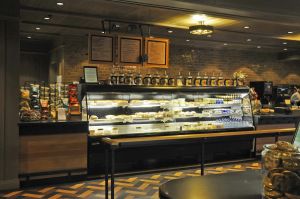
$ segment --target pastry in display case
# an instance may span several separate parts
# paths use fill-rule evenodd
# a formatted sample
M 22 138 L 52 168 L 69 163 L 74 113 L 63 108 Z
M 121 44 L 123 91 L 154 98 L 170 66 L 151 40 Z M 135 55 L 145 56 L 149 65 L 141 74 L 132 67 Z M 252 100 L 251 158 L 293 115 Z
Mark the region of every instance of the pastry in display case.
M 91 136 L 103 136 L 126 135 L 130 136 L 143 135 L 153 135 L 176 134 L 226 131 L 249 130 L 254 130 L 253 119 L 249 94 L 249 89 L 245 87 L 239 88 L 229 88 L 211 87 L 201 88 L 197 87 L 181 88 L 174 88 L 170 89 L 161 87 L 111 86 L 102 85 L 90 92 L 87 88 L 82 103 L 82 118 L 89 120 L 89 128 Z

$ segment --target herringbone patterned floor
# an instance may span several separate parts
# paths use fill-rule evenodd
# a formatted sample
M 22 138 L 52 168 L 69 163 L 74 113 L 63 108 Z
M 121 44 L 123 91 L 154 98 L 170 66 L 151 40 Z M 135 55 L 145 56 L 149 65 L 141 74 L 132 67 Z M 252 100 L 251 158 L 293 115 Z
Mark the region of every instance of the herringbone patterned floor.
M 117 199 L 158 199 L 158 191 L 159 185 L 173 179 L 182 178 L 186 176 L 200 176 L 200 170 L 194 169 L 189 169 L 189 170 L 167 171 L 169 172 L 156 173 L 117 178 L 115 184 L 116 184 L 115 191 Z M 20 199 L 27 198 L 25 199 L 32 198 L 64 199 L 77 198 L 104 198 L 104 179 L 99 179 L 101 180 L 86 181 L 69 184 L 64 184 L 56 186 L 52 186 L 19 190 L 7 193 L 0 194 L 0 198 Z M 260 169 L 261 165 L 258 163 L 244 163 L 242 164 L 237 164 L 214 167 L 206 167 L 205 175 L 216 174 L 220 174 L 228 172 L 242 172 L 249 169 Z

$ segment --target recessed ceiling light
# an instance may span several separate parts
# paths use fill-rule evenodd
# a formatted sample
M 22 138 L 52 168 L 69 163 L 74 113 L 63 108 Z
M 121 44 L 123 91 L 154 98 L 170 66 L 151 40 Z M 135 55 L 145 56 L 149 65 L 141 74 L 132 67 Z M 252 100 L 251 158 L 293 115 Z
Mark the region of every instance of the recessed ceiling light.
M 209 36 L 209 38 L 213 36 L 211 35 L 207 35 L 208 38 Z
M 50 20 L 51 19 L 51 15 L 48 15 L 44 17 L 44 20 Z
M 282 50 L 286 51 L 289 49 L 285 48 Z
M 257 46 L 257 48 L 261 48 L 261 46 Z
M 173 33 L 173 30 L 170 30 L 169 28 L 168 33 Z
M 291 31 L 289 31 L 288 34 L 293 34 L 293 32 Z
M 251 27 L 247 26 L 244 26 L 245 29 L 249 29 Z
M 286 45 L 287 45 L 287 42 L 284 42 L 281 44 Z
M 188 42 L 191 40 L 187 39 L 185 40 Z
M 34 28 L 37 30 L 38 30 L 42 29 L 39 27 Z
M 106 32 L 102 31 L 101 33 L 104 34 Z
M 226 46 L 229 44 L 225 43 L 222 45 Z
M 247 38 L 247 42 L 249 42 L 253 40 L 249 38 L 248 40 Z
M 62 2 L 57 2 L 58 7 L 59 6 L 63 6 L 65 4 Z
M 33 38 L 31 36 L 27 36 L 28 40 L 29 39 Z

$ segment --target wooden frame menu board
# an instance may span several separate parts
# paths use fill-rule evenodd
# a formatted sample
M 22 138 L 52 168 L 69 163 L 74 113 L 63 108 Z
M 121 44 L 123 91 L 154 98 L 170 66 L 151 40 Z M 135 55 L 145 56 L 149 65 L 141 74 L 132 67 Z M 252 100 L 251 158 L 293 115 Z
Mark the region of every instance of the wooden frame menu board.
M 145 53 L 148 57 L 148 59 L 146 62 L 146 66 L 149 67 L 164 68 L 168 68 L 169 56 L 169 41 L 168 39 L 158 38 L 145 38 Z
M 118 40 L 119 54 L 119 63 L 130 64 L 141 64 L 142 48 L 142 37 L 135 37 L 123 36 L 119 36 Z
M 114 38 L 113 36 L 105 35 L 89 35 L 89 62 L 93 63 L 94 62 L 113 62 L 114 56 Z

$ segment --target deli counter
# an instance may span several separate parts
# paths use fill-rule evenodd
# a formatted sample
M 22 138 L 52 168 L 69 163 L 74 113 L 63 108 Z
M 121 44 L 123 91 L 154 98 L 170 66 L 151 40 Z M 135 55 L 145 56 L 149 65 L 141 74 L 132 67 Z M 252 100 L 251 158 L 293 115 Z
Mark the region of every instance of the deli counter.
M 123 86 L 98 85 L 87 84 L 82 86 L 82 118 L 89 120 L 89 146 L 88 169 L 91 174 L 103 172 L 104 149 L 101 143 L 101 138 L 106 137 L 129 137 L 159 135 L 170 135 L 215 132 L 219 132 L 247 130 L 253 130 L 254 126 L 250 100 L 249 95 L 249 89 L 246 87 L 163 87 Z M 130 170 L 135 170 L 144 169 L 149 167 L 153 168 L 183 164 L 193 164 L 197 163 L 199 155 L 198 145 L 190 145 L 190 146 L 162 147 L 143 148 L 121 151 L 117 155 L 117 162 L 118 166 L 117 171 L 124 172 Z M 253 140 L 246 138 L 234 140 L 226 140 L 219 142 L 209 144 L 207 153 L 212 154 L 207 156 L 210 161 L 234 158 L 249 157 L 253 148 Z

